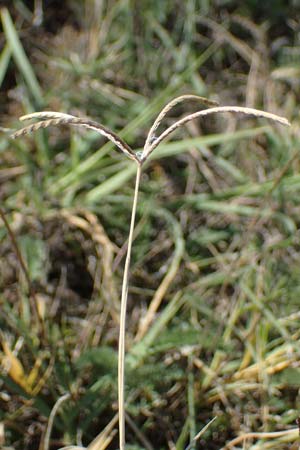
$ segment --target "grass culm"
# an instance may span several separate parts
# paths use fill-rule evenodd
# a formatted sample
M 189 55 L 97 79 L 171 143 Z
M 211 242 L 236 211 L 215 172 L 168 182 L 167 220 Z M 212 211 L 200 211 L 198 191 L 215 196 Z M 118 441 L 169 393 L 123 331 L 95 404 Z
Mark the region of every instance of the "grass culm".
M 148 162 L 151 155 L 161 142 L 167 138 L 176 130 L 191 121 L 199 118 L 203 118 L 212 114 L 229 113 L 241 114 L 254 116 L 258 118 L 263 118 L 282 125 L 288 126 L 289 122 L 284 118 L 277 115 L 255 109 L 235 106 L 219 106 L 214 102 L 195 95 L 183 95 L 169 102 L 162 110 L 159 114 L 151 127 L 146 139 L 143 151 L 139 152 L 135 152 L 125 141 L 116 134 L 101 124 L 85 118 L 76 117 L 72 115 L 56 112 L 38 112 L 21 117 L 21 121 L 33 120 L 38 119 L 39 121 L 19 130 L 13 134 L 12 138 L 17 138 L 38 130 L 49 126 L 70 125 L 81 127 L 93 130 L 101 134 L 109 140 L 127 157 L 132 160 L 136 167 L 136 177 L 130 224 L 126 257 L 123 277 L 120 316 L 118 362 L 118 402 L 119 424 L 119 446 L 120 450 L 125 450 L 125 340 L 126 318 L 131 257 L 139 190 L 141 179 L 142 170 L 144 166 Z M 186 102 L 196 101 L 201 103 L 208 109 L 202 109 L 186 116 L 174 123 L 165 130 L 159 134 L 158 130 L 168 112 L 179 103 Z

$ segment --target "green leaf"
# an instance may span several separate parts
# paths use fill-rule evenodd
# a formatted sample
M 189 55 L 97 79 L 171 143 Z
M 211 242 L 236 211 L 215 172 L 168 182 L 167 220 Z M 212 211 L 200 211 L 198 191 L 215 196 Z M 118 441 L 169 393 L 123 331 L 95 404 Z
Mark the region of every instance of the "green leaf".
M 42 91 L 39 84 L 29 60 L 25 52 L 21 42 L 17 31 L 14 25 L 9 12 L 5 7 L 1 11 L 1 18 L 5 36 L 10 49 L 12 53 L 14 59 L 27 84 L 30 91 L 37 104 L 39 107 L 43 105 L 43 100 Z

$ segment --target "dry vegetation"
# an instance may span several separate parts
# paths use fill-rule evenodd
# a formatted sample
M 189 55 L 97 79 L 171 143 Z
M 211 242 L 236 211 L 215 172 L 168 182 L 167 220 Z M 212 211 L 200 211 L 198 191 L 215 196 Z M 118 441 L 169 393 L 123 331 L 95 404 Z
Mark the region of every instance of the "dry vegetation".
M 5 2 L 8 9 L 1 9 L 0 101 L 2 133 L 0 137 L 1 181 L 0 263 L 1 315 L 0 443 L 4 448 L 53 450 L 71 444 L 100 450 L 118 448 L 117 423 L 117 353 L 120 316 L 120 294 L 134 185 L 135 165 L 93 131 L 64 128 L 41 130 L 32 137 L 12 140 L 9 135 L 19 127 L 17 117 L 43 109 L 92 118 L 112 129 L 133 148 L 140 151 L 156 116 L 171 98 L 191 92 L 227 104 L 257 108 L 284 116 L 292 122 L 291 130 L 269 125 L 265 120 L 215 114 L 188 123 L 152 154 L 141 180 L 129 289 L 126 349 L 127 449 L 297 449 L 300 372 L 299 323 L 300 286 L 299 203 L 300 179 L 299 142 L 299 9 L 294 1 L 277 1 L 269 8 L 257 2 L 214 1 L 154 2 L 101 1 L 31 2 L 20 1 Z M 175 105 L 148 143 L 179 119 L 199 109 L 193 101 Z M 214 416 L 216 418 L 195 443 L 192 439 Z M 51 436 L 46 429 L 55 403 L 52 425 Z

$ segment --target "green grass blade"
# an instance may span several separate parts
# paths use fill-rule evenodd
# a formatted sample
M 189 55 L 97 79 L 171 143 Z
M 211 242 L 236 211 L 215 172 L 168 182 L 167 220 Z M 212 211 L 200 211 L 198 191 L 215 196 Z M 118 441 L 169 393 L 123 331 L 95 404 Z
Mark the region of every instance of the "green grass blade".
M 9 45 L 7 44 L 6 44 L 3 49 L 0 58 L 0 88 L 1 86 L 7 71 L 11 56 L 11 50 Z
M 5 36 L 8 44 L 10 48 L 14 59 L 27 84 L 30 91 L 34 99 L 40 108 L 43 104 L 43 100 L 42 91 L 39 84 L 31 65 L 27 57 L 19 37 L 8 10 L 4 7 L 1 11 L 1 18 Z
M 268 131 L 271 127 L 265 126 L 255 128 L 237 131 L 232 133 L 222 133 L 216 134 L 197 137 L 196 138 L 184 139 L 169 143 L 163 144 L 152 153 L 149 159 L 159 159 L 163 157 L 168 157 L 177 155 L 182 153 L 190 147 L 194 146 L 207 145 L 213 145 L 224 144 L 224 143 L 246 138 L 252 138 Z
M 118 172 L 112 176 L 95 188 L 90 191 L 86 196 L 87 203 L 94 203 L 98 200 L 107 195 L 113 192 L 119 188 L 124 184 L 135 174 L 136 170 L 135 164 L 129 163 L 127 167 L 121 171 Z
M 191 146 L 216 145 L 257 136 L 271 130 L 268 126 L 259 127 L 223 134 L 217 134 L 188 139 L 162 144 L 157 151 L 152 153 L 150 159 L 156 160 L 157 159 L 178 155 L 184 152 Z M 62 191 L 67 187 L 78 183 L 82 176 L 93 169 L 105 155 L 108 150 L 109 143 L 103 146 L 100 150 L 78 165 L 75 169 L 56 181 L 55 185 L 50 186 L 51 194 L 56 194 Z M 120 176 L 113 176 L 112 180 L 109 179 L 100 185 L 90 190 L 86 197 L 87 203 L 95 203 L 103 196 L 111 194 L 122 187 L 123 184 L 134 175 L 134 171 L 126 167 Z M 240 178 L 240 173 L 235 173 L 234 178 Z
M 148 352 L 149 348 L 159 336 L 162 331 L 170 320 L 175 316 L 178 311 L 184 304 L 184 300 L 181 292 L 177 292 L 161 313 L 160 315 L 152 326 L 142 340 L 135 344 L 127 355 L 126 360 L 131 366 L 133 368 L 137 367 L 146 356 Z

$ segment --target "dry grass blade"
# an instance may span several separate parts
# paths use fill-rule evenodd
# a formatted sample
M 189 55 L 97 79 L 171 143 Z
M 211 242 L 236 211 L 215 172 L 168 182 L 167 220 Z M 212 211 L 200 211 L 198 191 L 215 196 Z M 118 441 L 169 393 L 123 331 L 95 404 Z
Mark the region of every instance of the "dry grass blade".
M 207 423 L 197 434 L 193 439 L 192 441 L 185 450 L 190 450 L 200 438 L 207 430 L 216 419 L 218 417 L 215 417 Z
M 115 414 L 115 415 L 105 427 L 102 431 L 102 432 L 97 435 L 89 445 L 88 444 L 87 450 L 104 450 L 108 447 L 112 440 L 115 434 L 116 430 L 113 429 L 118 421 L 118 414 Z
M 245 433 L 240 436 L 239 436 L 228 443 L 225 446 L 222 450 L 231 449 L 235 447 L 236 445 L 246 441 L 248 439 L 277 439 L 285 437 L 289 437 L 290 438 L 290 442 L 293 441 L 298 438 L 299 434 L 299 430 L 298 428 L 294 428 L 292 429 L 275 432 L 253 432 Z
M 130 146 L 117 135 L 109 129 L 104 126 L 103 125 L 91 120 L 57 112 L 38 112 L 20 117 L 20 120 L 40 119 L 40 121 L 23 128 L 12 134 L 13 139 L 29 134 L 43 128 L 47 128 L 51 126 L 68 125 L 75 125 L 84 127 L 96 131 L 107 138 L 117 146 L 126 156 L 135 161 L 138 162 L 138 158 L 133 151 Z
M 70 397 L 70 393 L 66 393 L 58 399 L 53 407 L 49 417 L 49 419 L 44 439 L 43 448 L 45 450 L 49 450 L 50 437 L 53 425 L 54 419 L 58 410 L 62 403 L 69 399 Z
M 195 95 L 188 94 L 177 97 L 168 103 L 159 114 L 155 120 L 148 134 L 145 144 L 145 148 L 149 146 L 154 139 L 154 134 L 157 129 L 160 125 L 162 121 L 167 114 L 172 109 L 177 105 L 187 100 L 196 100 L 208 107 L 213 107 L 218 106 L 217 102 L 209 100 L 204 97 Z
M 264 111 L 251 108 L 234 106 L 224 106 L 220 107 L 215 107 L 204 110 L 198 111 L 185 117 L 181 119 L 176 122 L 166 130 L 148 147 L 144 149 L 141 159 L 143 161 L 147 160 L 147 159 L 153 151 L 159 144 L 162 141 L 174 131 L 186 123 L 195 119 L 216 113 L 239 113 L 247 115 L 251 115 L 260 118 L 265 118 L 283 125 L 290 126 L 289 122 L 286 118 L 270 113 Z

